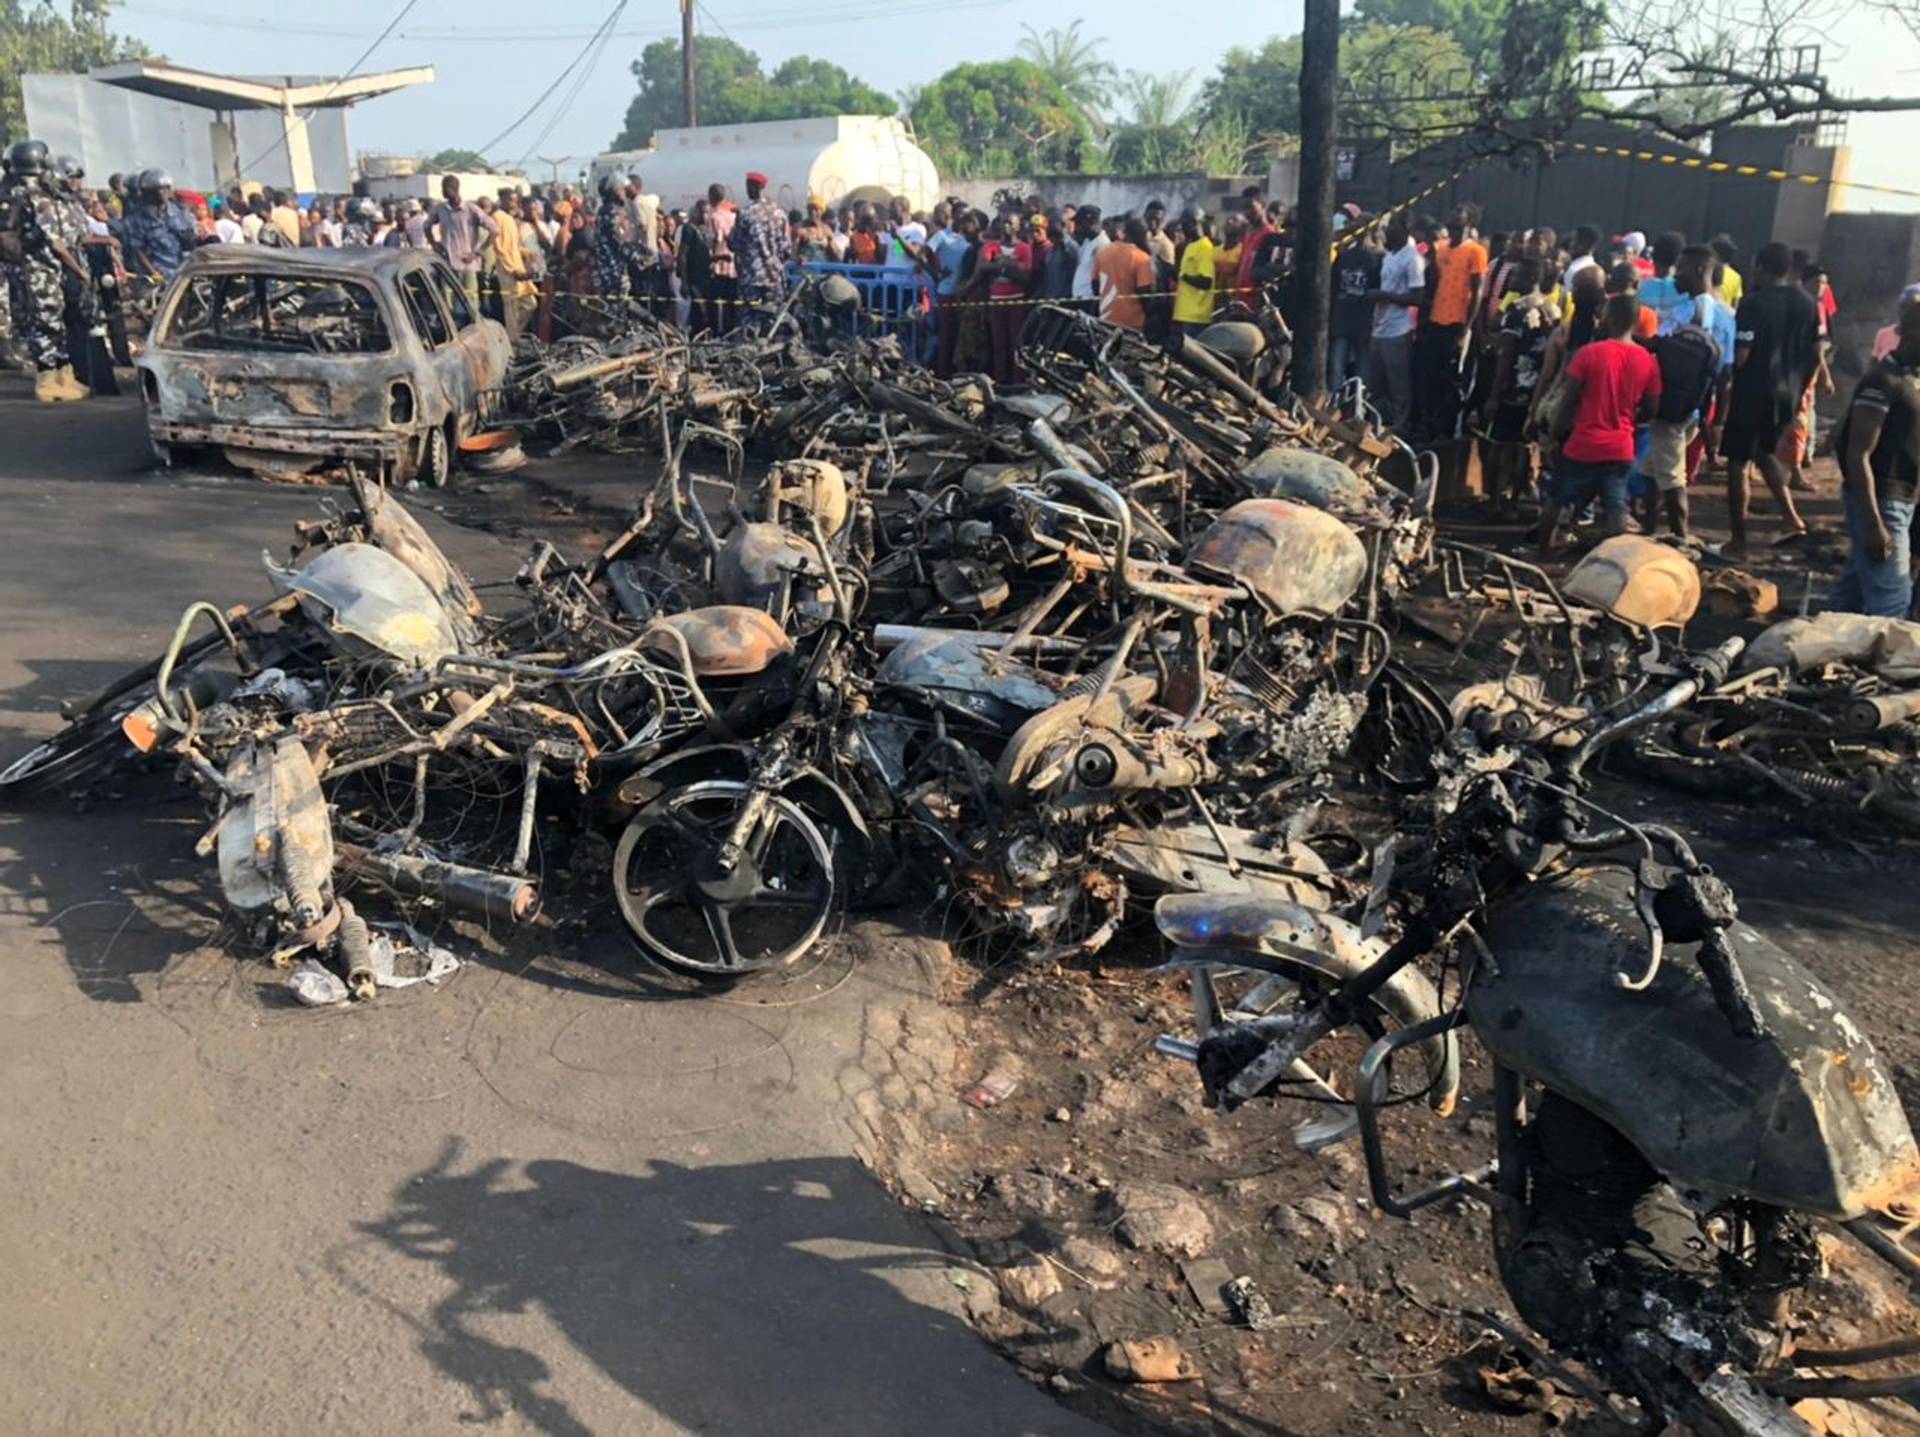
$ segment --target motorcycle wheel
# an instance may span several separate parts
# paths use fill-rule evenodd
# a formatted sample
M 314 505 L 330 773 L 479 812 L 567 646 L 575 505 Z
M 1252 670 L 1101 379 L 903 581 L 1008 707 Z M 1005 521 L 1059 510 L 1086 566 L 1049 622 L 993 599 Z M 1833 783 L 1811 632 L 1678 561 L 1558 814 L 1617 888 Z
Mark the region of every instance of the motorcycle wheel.
M 88 718 L 61 731 L 0 770 L 0 795 L 28 798 L 79 789 L 142 756 L 120 729 L 121 718 L 132 705 L 124 705 Z
M 718 849 L 754 790 L 748 784 L 731 780 L 707 780 L 667 791 L 636 813 L 614 849 L 613 873 L 616 902 L 635 940 L 645 952 L 667 966 L 703 979 L 725 980 L 794 962 L 818 940 L 831 914 L 835 892 L 835 858 L 831 844 L 799 805 L 778 796 L 767 799 L 767 812 L 737 865 L 723 871 Z
M 1807 1279 L 1816 1264 L 1810 1226 L 1797 1215 L 1753 1204 L 1717 1238 L 1704 1231 L 1693 1210 L 1618 1131 L 1561 1095 L 1548 1092 L 1522 1136 L 1528 1164 L 1528 1191 L 1523 1207 L 1512 1219 L 1494 1218 L 1494 1250 L 1500 1277 L 1520 1316 L 1553 1345 L 1581 1357 L 1670 1418 L 1683 1419 L 1699 1395 L 1692 1381 L 1664 1358 L 1664 1328 L 1678 1312 L 1699 1341 L 1706 1333 L 1736 1367 L 1758 1366 L 1764 1351 L 1760 1330 L 1776 1321 L 1790 1292 Z

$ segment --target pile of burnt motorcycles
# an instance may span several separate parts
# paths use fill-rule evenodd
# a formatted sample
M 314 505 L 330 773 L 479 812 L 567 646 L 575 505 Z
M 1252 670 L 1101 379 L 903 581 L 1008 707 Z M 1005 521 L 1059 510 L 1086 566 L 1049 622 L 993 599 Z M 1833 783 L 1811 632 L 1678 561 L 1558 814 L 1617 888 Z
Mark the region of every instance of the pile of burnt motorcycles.
M 716 985 L 795 962 L 850 909 L 938 899 L 991 960 L 1014 973 L 1131 943 L 1166 954 L 1191 983 L 1195 1029 L 1161 1038 L 1223 1110 L 1304 1102 L 1299 1144 L 1360 1143 L 1377 1206 L 1397 1216 L 1470 1192 L 1489 1204 L 1502 1280 L 1555 1370 L 1646 1431 L 1680 1419 L 1702 1434 L 1811 1432 L 1789 1405 L 1812 1395 L 1911 1396 L 1916 1379 L 1830 1374 L 1897 1351 L 1795 1353 L 1789 1297 L 1818 1271 L 1817 1223 L 1835 1224 L 1914 1282 L 1920 1157 L 1888 1071 L 1827 989 L 1738 916 L 1736 898 L 1677 831 L 1608 808 L 1602 768 L 1906 822 L 1920 679 L 1920 631 L 1803 619 L 1699 653 L 1680 642 L 1701 582 L 1684 554 L 1630 535 L 1599 544 L 1565 580 L 1434 533 L 1432 462 L 1383 437 L 1358 391 L 1325 411 L 1275 397 L 1261 379 L 1262 332 L 1244 324 L 1173 354 L 1071 309 L 1039 308 L 1026 329 L 1019 390 L 906 366 L 891 341 L 836 337 L 830 295 L 806 294 L 770 322 L 720 340 L 689 341 L 660 326 L 523 359 L 500 406 L 535 441 L 650 450 L 659 457 L 628 527 L 592 556 L 535 548 L 505 601 L 486 606 L 399 501 L 364 480 L 265 568 L 274 597 L 252 607 L 190 606 L 163 655 L 69 712 L 68 728 L 0 773 L 10 797 L 81 792 L 142 755 L 170 760 L 210 805 L 205 853 L 240 924 L 318 1000 L 360 998 L 454 962 L 404 921 L 422 905 L 506 925 L 536 914 L 545 872 L 594 866 L 636 943 L 655 962 Z M 1455 1109 L 1465 1028 L 1490 1060 L 1496 1149 L 1482 1167 L 1409 1192 L 1394 1179 L 1382 1118 L 1392 1106 Z M 1427 660 L 1395 647 L 1419 628 Z

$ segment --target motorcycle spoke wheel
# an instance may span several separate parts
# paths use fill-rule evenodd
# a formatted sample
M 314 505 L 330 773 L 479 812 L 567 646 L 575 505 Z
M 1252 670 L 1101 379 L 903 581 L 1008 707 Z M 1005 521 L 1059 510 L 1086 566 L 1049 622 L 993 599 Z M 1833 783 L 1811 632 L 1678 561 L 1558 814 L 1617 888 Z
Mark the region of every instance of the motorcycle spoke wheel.
M 646 953 L 668 966 L 706 978 L 728 978 L 792 963 L 805 953 L 823 933 L 834 902 L 834 853 L 828 840 L 802 810 L 784 798 L 770 797 L 736 864 L 726 867 L 720 851 L 753 793 L 747 784 L 712 780 L 670 791 L 637 813 L 620 840 L 614 859 L 615 896 L 631 934 Z

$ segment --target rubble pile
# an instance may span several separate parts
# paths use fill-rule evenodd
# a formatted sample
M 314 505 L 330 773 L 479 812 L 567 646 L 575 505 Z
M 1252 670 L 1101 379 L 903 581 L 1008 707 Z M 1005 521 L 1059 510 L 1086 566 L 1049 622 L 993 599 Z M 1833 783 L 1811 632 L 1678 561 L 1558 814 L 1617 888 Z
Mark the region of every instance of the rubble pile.
M 983 929 L 1038 959 L 1097 951 L 1127 917 L 1129 895 L 1170 891 L 1282 891 L 1326 874 L 1296 819 L 1328 791 L 1332 762 L 1356 750 L 1384 769 L 1415 767 L 1445 717 L 1422 688 L 1396 672 L 1385 617 L 1432 538 L 1425 500 L 1377 477 L 1393 448 L 1368 428 L 1267 399 L 1197 345 L 1184 361 L 1076 312 L 1058 308 L 1029 327 L 1027 389 L 1003 396 L 981 377 L 944 383 L 901 361 L 888 341 L 811 345 L 799 319 L 708 342 L 643 324 L 606 341 L 574 340 L 525 360 L 503 401 L 533 444 L 650 447 L 662 460 L 628 527 L 595 555 L 571 558 L 542 543 L 519 572 L 515 604 L 493 615 L 399 504 L 358 478 L 353 509 L 301 528 L 291 564 L 267 566 L 279 598 L 241 615 L 197 605 L 165 658 L 78 712 L 76 729 L 7 771 L 14 790 L 71 788 L 126 745 L 177 756 L 212 800 L 223 885 L 277 955 L 326 954 L 353 988 L 361 930 L 333 875 L 503 921 L 532 915 L 545 845 L 600 842 L 610 853 L 613 897 L 638 943 L 663 964 L 718 978 L 790 962 L 821 936 L 833 913 L 918 877 L 950 892 Z
M 1913 1278 L 1920 1153 L 1875 1051 L 1817 980 L 1739 918 L 1735 896 L 1673 827 L 1631 820 L 1598 798 L 1591 778 L 1606 761 L 1908 820 L 1920 673 L 1915 626 L 1789 620 L 1752 645 L 1683 646 L 1703 585 L 1688 557 L 1642 537 L 1605 540 L 1564 578 L 1434 533 L 1435 464 L 1379 434 L 1362 395 L 1342 415 L 1264 392 L 1238 366 L 1257 344 L 1161 348 L 1067 307 L 1039 307 L 1024 330 L 1022 388 L 927 375 L 886 343 L 841 336 L 832 292 L 810 283 L 774 314 L 717 340 L 644 324 L 522 355 L 493 408 L 531 449 L 592 445 L 656 456 L 626 527 L 591 555 L 539 543 L 491 608 L 399 503 L 364 476 L 266 572 L 275 597 L 253 608 L 189 607 L 163 655 L 72 710 L 68 729 L 0 773 L 11 794 L 81 791 L 136 753 L 167 757 L 210 804 L 205 837 L 229 905 L 310 1003 L 446 975 L 453 956 L 370 910 L 430 905 L 503 926 L 532 919 L 552 873 L 596 874 L 638 946 L 658 964 L 715 983 L 795 962 L 851 907 L 939 897 L 1008 970 L 1086 957 L 1151 920 L 1191 987 L 1192 1032 L 1161 1037 L 1159 1051 L 1194 1064 L 1212 1107 L 1306 1101 L 1301 1148 L 1360 1141 L 1374 1207 L 1397 1218 L 1472 1193 L 1494 1204 L 1501 1276 L 1524 1320 L 1654 1415 L 1769 1433 L 1776 1398 L 1844 1391 L 1796 1373 L 1762 1310 L 1818 1269 L 1812 1222 L 1835 1221 Z M 1409 1190 L 1396 1176 L 1380 1119 L 1394 1105 L 1450 1114 L 1462 1095 L 1461 1028 L 1491 1060 L 1498 1160 Z M 1136 1180 L 1115 1191 L 1112 1229 L 1131 1250 L 1203 1260 L 1215 1231 L 1180 1188 Z M 1178 1349 L 1121 1340 L 1106 1356 L 1115 1379 L 1152 1384 L 1194 1376 Z M 1014 1089 L 992 1072 L 965 1099 L 984 1114 Z M 1045 1302 L 1051 1269 L 1027 1265 L 1022 1301 Z M 1248 1324 L 1274 1320 L 1258 1289 L 1238 1290 Z M 1321 1045 L 1344 1034 L 1364 1040 L 1358 1065 Z M 1443 641 L 1414 663 L 1410 635 Z

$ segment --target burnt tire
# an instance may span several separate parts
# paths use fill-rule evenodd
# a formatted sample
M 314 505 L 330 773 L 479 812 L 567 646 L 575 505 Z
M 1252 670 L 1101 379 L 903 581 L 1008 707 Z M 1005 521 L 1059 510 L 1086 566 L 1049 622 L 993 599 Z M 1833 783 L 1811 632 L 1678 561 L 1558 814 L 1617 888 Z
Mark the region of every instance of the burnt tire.
M 1749 1372 L 1765 1358 L 1761 1330 L 1776 1319 L 1785 1295 L 1806 1281 L 1815 1264 L 1810 1226 L 1800 1216 L 1754 1204 L 1739 1210 L 1740 1223 L 1723 1226 L 1745 1234 L 1744 1251 L 1735 1252 L 1704 1230 L 1691 1207 L 1615 1128 L 1558 1094 L 1547 1094 L 1522 1137 L 1528 1165 L 1528 1193 L 1515 1221 L 1494 1223 L 1494 1249 L 1500 1276 L 1519 1316 L 1555 1346 L 1576 1355 L 1672 1418 L 1687 1417 L 1699 1394 L 1670 1356 L 1670 1324 L 1677 1313 L 1697 1341 L 1709 1343 L 1716 1357 Z
M 121 767 L 139 762 L 143 757 L 121 730 L 120 719 L 130 704 L 106 714 L 97 715 L 65 729 L 0 769 L 0 799 L 24 799 L 82 790 Z
M 436 489 L 445 488 L 451 479 L 453 462 L 452 444 L 445 429 L 436 427 L 427 431 L 422 435 L 419 454 L 413 476 L 416 483 L 423 487 Z

